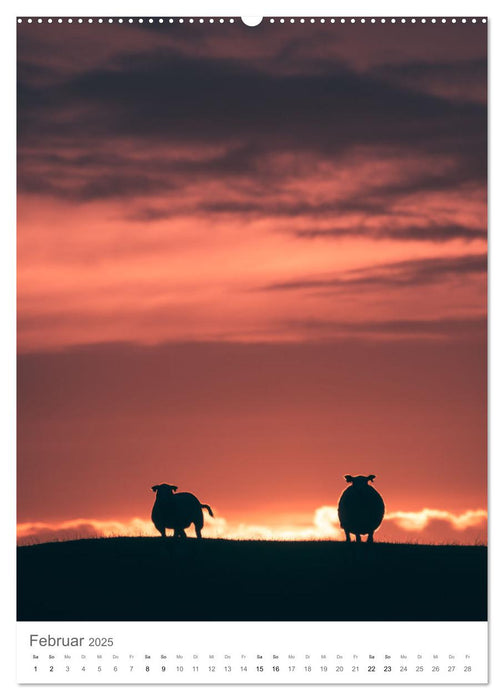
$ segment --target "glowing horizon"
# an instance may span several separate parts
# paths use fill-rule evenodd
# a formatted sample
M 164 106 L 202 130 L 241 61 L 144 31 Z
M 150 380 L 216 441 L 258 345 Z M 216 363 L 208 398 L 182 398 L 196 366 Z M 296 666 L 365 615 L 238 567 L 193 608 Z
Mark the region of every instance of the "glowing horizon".
M 465 510 L 458 514 L 440 510 L 425 508 L 418 512 L 391 512 L 385 514 L 384 522 L 377 532 L 376 541 L 410 542 L 414 533 L 416 542 L 421 543 L 424 530 L 428 531 L 425 543 L 432 543 L 432 525 L 444 525 L 445 537 L 453 544 L 457 536 L 463 538 L 459 543 L 472 544 L 476 541 L 481 544 L 486 543 L 487 510 Z M 251 539 L 297 541 L 304 540 L 331 540 L 342 541 L 346 538 L 339 526 L 336 506 L 321 506 L 314 511 L 312 527 L 298 526 L 290 528 L 280 525 L 267 525 L 229 522 L 217 513 L 213 519 L 205 515 L 204 537 L 237 540 L 247 540 Z M 77 539 L 89 537 L 146 536 L 160 537 L 150 520 L 136 517 L 127 521 L 115 520 L 106 521 L 83 518 L 53 523 L 43 522 L 19 523 L 17 527 L 18 545 L 56 541 L 63 539 Z M 194 536 L 194 532 L 189 527 L 188 536 Z M 387 533 L 394 533 L 392 539 L 387 538 Z M 388 528 L 391 523 L 395 528 Z M 467 534 L 470 539 L 463 537 Z

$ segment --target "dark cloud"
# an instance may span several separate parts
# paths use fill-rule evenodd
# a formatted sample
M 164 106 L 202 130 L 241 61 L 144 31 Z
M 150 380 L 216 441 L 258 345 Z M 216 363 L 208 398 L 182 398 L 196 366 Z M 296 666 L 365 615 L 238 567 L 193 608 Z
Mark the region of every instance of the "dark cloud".
M 465 339 L 484 340 L 487 328 L 487 321 L 484 316 L 474 317 L 427 319 L 394 319 L 379 321 L 348 322 L 342 321 L 332 321 L 313 319 L 301 319 L 288 322 L 289 328 L 311 332 L 319 339 L 324 336 L 328 339 L 342 337 L 367 338 L 373 340 L 379 338 L 395 341 L 401 337 L 408 338 L 442 340 L 457 340 Z
M 147 222 L 173 218 L 181 215 L 227 217 L 243 220 L 262 218 L 290 220 L 288 231 L 293 235 L 310 238 L 319 236 L 338 237 L 361 235 L 377 238 L 441 241 L 455 239 L 469 239 L 486 238 L 485 220 L 480 226 L 436 222 L 436 212 L 431 215 L 425 210 L 425 223 L 418 223 L 418 217 L 411 216 L 411 198 L 443 193 L 448 198 L 463 190 L 472 196 L 481 197 L 481 182 L 476 168 L 470 172 L 459 167 L 449 168 L 445 176 L 410 173 L 396 173 L 401 180 L 380 184 L 362 185 L 357 194 L 313 203 L 302 191 L 293 193 L 290 187 L 297 166 L 290 163 L 281 168 L 269 168 L 256 155 L 251 148 L 236 148 L 217 156 L 195 160 L 161 162 L 154 159 L 148 170 L 150 177 L 146 178 L 138 160 L 131 162 L 131 183 L 135 180 L 134 172 L 138 171 L 138 183 L 137 194 L 154 194 L 162 190 L 167 196 L 173 189 L 173 197 L 165 197 L 166 206 L 140 203 L 129 210 L 127 217 L 133 220 Z M 178 196 L 185 187 L 217 178 L 224 184 L 228 198 L 207 197 L 203 194 L 198 202 L 186 202 Z M 327 222 L 348 214 L 373 217 L 373 223 L 367 221 L 363 227 L 345 225 L 344 218 L 338 226 L 328 226 Z M 306 172 L 300 172 L 300 181 L 306 176 Z M 129 172 L 126 162 L 122 172 Z M 77 197 L 83 196 L 79 189 Z
M 357 144 L 412 146 L 416 149 L 452 151 L 456 146 L 468 148 L 485 137 L 485 108 L 472 104 L 454 104 L 450 101 L 391 84 L 375 76 L 355 73 L 347 67 L 336 64 L 329 74 L 279 76 L 261 71 L 232 60 L 191 58 L 168 51 L 157 50 L 150 53 L 124 55 L 116 59 L 113 65 L 77 74 L 71 79 L 40 90 L 32 86 L 27 102 L 27 88 L 22 73 L 19 94 L 19 120 L 21 137 L 37 141 L 44 137 L 95 138 L 126 136 L 170 142 L 210 143 L 253 139 L 258 151 L 297 148 L 338 154 Z
M 69 201 L 84 202 L 114 198 L 128 198 L 128 206 L 124 213 L 125 219 L 148 222 L 169 219 L 177 216 L 232 217 L 245 220 L 267 218 L 292 220 L 289 230 L 291 234 L 308 238 L 321 236 L 336 237 L 360 235 L 377 238 L 410 239 L 440 241 L 460 238 L 469 240 L 486 237 L 486 229 L 457 223 L 439 225 L 433 217 L 426 217 L 426 224 L 407 223 L 412 211 L 402 204 L 414 196 L 444 193 L 449 196 L 461 189 L 470 192 L 481 186 L 481 174 L 477 167 L 464 169 L 457 163 L 447 168 L 445 175 L 433 174 L 401 173 L 399 165 L 395 180 L 382 184 L 378 182 L 361 186 L 358 193 L 343 197 L 335 192 L 336 198 L 314 203 L 300 192 L 293 195 L 290 188 L 293 177 L 309 178 L 310 168 L 297 163 L 271 167 L 268 161 L 260 158 L 251 144 L 224 149 L 221 153 L 161 158 L 144 154 L 135 156 L 123 151 L 118 153 L 90 151 L 71 156 L 48 152 L 21 154 L 19 158 L 19 180 L 25 192 L 47 195 Z M 345 214 L 374 216 L 374 226 L 367 223 L 364 228 L 345 226 L 344 221 L 336 226 L 326 224 Z M 205 196 L 205 183 L 218 181 L 227 197 Z M 198 200 L 185 200 L 180 194 L 197 183 L 200 187 Z M 342 168 L 351 167 L 352 159 L 351 153 L 342 164 Z M 144 198 L 163 196 L 162 205 Z
M 485 102 L 487 91 L 487 61 L 485 57 L 469 59 L 447 62 L 407 61 L 403 63 L 389 64 L 378 66 L 372 71 L 375 75 L 393 84 L 399 84 L 420 91 L 424 91 L 451 99 L 468 102 L 473 101 Z
M 50 195 L 75 202 L 126 196 L 142 197 L 182 189 L 187 185 L 213 177 L 232 177 L 246 174 L 250 176 L 254 171 L 253 162 L 254 154 L 248 146 L 231 147 L 216 155 L 195 154 L 190 157 L 161 157 L 144 153 L 132 154 L 122 147 L 115 152 L 107 150 L 97 151 L 93 145 L 76 155 L 64 155 L 49 151 L 20 153 L 18 159 L 19 184 L 25 192 Z M 159 218 L 168 218 L 175 211 L 171 208 L 165 211 L 159 210 Z M 178 213 L 183 213 L 180 200 L 178 200 Z M 132 217 L 141 220 L 142 211 Z
M 404 60 L 398 60 L 395 33 L 387 34 L 388 49 L 395 55 L 392 62 L 374 60 L 368 68 L 358 68 L 354 49 L 332 28 L 315 27 L 310 35 L 290 28 L 280 36 L 276 27 L 255 32 L 239 27 L 193 27 L 190 34 L 176 27 L 139 27 L 136 35 L 146 38 L 127 53 L 124 34 L 111 32 L 109 53 L 96 65 L 77 60 L 80 49 L 67 48 L 68 56 L 52 57 L 52 64 L 41 69 L 48 46 L 36 43 L 32 29 L 20 25 L 18 111 L 20 143 L 19 190 L 77 202 L 118 198 L 166 197 L 166 205 L 144 201 L 125 209 L 125 217 L 147 222 L 179 215 L 292 218 L 309 216 L 314 225 L 291 232 L 302 236 L 355 235 L 363 231 L 319 224 L 322 219 L 349 213 L 388 216 L 393 205 L 396 215 L 402 199 L 415 194 L 450 192 L 458 188 L 483 188 L 486 181 L 486 106 L 473 100 L 474 89 L 485 80 L 484 36 L 472 40 L 470 58 L 462 61 L 462 47 L 451 48 L 456 58 L 435 61 L 408 57 L 408 47 L 403 45 Z M 399 157 L 451 163 L 418 173 L 412 166 L 393 182 L 362 187 L 360 193 L 315 204 L 308 196 L 272 197 L 273 193 L 289 193 L 289 184 L 296 171 L 310 172 L 311 163 L 323 159 L 336 169 L 355 160 L 358 150 L 369 149 L 384 159 Z M 399 226 L 388 220 L 378 230 L 365 229 L 366 236 L 434 240 L 485 237 L 485 228 L 446 224 Z M 205 184 L 219 180 L 229 197 L 205 196 Z M 180 194 L 193 184 L 199 184 L 200 200 L 187 205 Z M 216 46 L 239 36 L 242 50 L 214 51 Z M 272 159 L 289 153 L 299 162 L 273 168 Z M 176 155 L 180 149 L 192 150 L 192 156 Z M 417 29 L 407 30 L 418 44 Z M 148 35 L 156 39 L 149 49 Z M 158 146 L 164 155 L 152 155 Z
M 322 236 L 339 237 L 354 235 L 364 235 L 368 237 L 404 240 L 445 241 L 453 239 L 462 239 L 471 240 L 479 238 L 486 238 L 486 229 L 464 226 L 457 224 L 442 226 L 435 224 L 427 223 L 423 226 L 415 225 L 394 224 L 394 222 L 387 222 L 374 229 L 370 228 L 360 229 L 342 227 L 301 229 L 296 231 L 296 235 L 311 238 Z
M 174 188 L 169 179 L 157 178 L 149 175 L 145 169 L 141 172 L 136 174 L 132 173 L 111 172 L 104 174 L 97 174 L 82 182 L 77 177 L 66 181 L 57 177 L 42 178 L 33 173 L 22 177 L 24 192 L 49 195 L 65 200 L 84 202 L 108 199 L 114 197 L 120 197 L 137 196 L 141 193 L 155 194 L 161 192 L 165 193 Z
M 459 278 L 464 275 L 486 273 L 487 267 L 487 260 L 486 255 L 469 255 L 456 257 L 430 258 L 397 262 L 356 269 L 344 275 L 332 278 L 304 279 L 297 279 L 276 283 L 266 286 L 263 290 L 274 291 L 283 291 L 304 289 L 326 290 L 345 289 L 352 290 L 356 289 L 363 290 L 375 287 L 403 287 L 425 285 L 443 282 L 448 278 Z
M 251 221 L 260 217 L 270 218 L 295 219 L 299 217 L 308 217 L 314 220 L 314 224 L 328 216 L 332 217 L 350 212 L 388 216 L 388 212 L 382 207 L 379 211 L 365 206 L 358 209 L 348 208 L 345 203 L 323 204 L 317 206 L 305 203 L 277 205 L 252 201 L 217 201 L 189 207 L 175 201 L 168 207 L 140 206 L 127 216 L 130 220 L 144 222 L 160 221 L 187 214 L 204 217 L 213 216 L 230 216 Z M 487 232 L 485 228 L 465 226 L 459 224 L 447 225 L 440 225 L 428 222 L 424 225 L 397 223 L 390 217 L 385 221 L 373 227 L 345 226 L 329 227 L 289 228 L 287 233 L 304 238 L 322 237 L 339 238 L 360 236 L 379 239 L 411 240 L 441 242 L 456 239 L 472 240 L 486 238 Z

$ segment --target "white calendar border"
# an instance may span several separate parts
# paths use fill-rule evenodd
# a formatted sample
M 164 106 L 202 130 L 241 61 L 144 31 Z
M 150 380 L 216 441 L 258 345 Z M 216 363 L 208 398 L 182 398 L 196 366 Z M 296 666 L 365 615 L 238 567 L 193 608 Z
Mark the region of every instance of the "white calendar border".
M 497 496 L 504 486 L 503 471 L 496 466 L 504 464 L 503 423 L 504 368 L 496 360 L 504 355 L 503 329 L 504 277 L 501 271 L 504 261 L 504 217 L 500 202 L 504 181 L 502 166 L 504 159 L 503 136 L 495 126 L 504 123 L 504 113 L 501 71 L 504 67 L 504 10 L 498 2 L 461 0 L 389 1 L 333 2 L 314 0 L 310 2 L 244 0 L 246 2 L 190 0 L 166 3 L 153 0 L 101 1 L 21 0 L 1 9 L 2 83 L 8 107 L 2 114 L 2 191 L 4 195 L 4 230 L 0 238 L 2 267 L 0 300 L 2 312 L 3 342 L 0 349 L 2 380 L 1 422 L 4 463 L 2 497 L 2 511 L 5 515 L 1 541 L 5 580 L 2 588 L 0 653 L 3 668 L 0 685 L 12 697 L 26 697 L 36 692 L 38 698 L 89 697 L 90 689 L 86 686 L 16 686 L 15 681 L 15 574 L 14 569 L 15 543 L 15 376 L 15 242 L 12 234 L 15 229 L 15 120 L 13 107 L 15 91 L 15 37 L 14 16 L 19 15 L 116 15 L 120 12 L 125 14 L 163 16 L 273 16 L 373 16 L 442 16 L 489 16 L 489 51 L 491 71 L 490 129 L 491 147 L 490 172 L 490 292 L 491 314 L 490 471 L 490 543 L 495 542 L 495 550 L 502 549 L 497 533 L 503 532 L 503 510 L 499 505 Z M 502 555 L 491 549 L 490 630 L 490 685 L 477 687 L 477 692 L 496 698 L 504 689 L 504 665 L 498 655 L 498 649 L 504 649 L 504 627 L 503 602 L 497 592 L 504 590 Z M 372 691 L 374 700 L 394 696 L 407 698 L 425 693 L 425 686 L 395 686 L 347 686 L 341 691 L 333 686 L 310 686 L 309 692 L 333 698 L 335 692 L 344 692 L 346 697 L 358 697 Z M 230 686 L 199 687 L 205 698 L 252 697 L 259 689 L 255 686 Z M 138 698 L 138 686 L 116 686 L 93 686 L 92 693 L 98 698 Z M 195 686 L 142 686 L 142 692 L 165 698 L 167 693 L 176 698 L 194 697 Z M 474 697 L 474 686 L 429 686 L 427 691 L 431 697 L 454 698 Z M 307 689 L 303 686 L 278 686 L 270 690 L 276 697 L 305 698 Z

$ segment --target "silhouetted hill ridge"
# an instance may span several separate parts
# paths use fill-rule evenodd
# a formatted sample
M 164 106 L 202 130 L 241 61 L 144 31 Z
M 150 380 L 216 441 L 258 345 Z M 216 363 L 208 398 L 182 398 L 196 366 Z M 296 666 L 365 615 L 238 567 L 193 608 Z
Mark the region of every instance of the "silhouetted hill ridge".
M 486 620 L 487 613 L 487 547 L 483 546 L 376 543 L 372 545 L 329 541 L 285 541 L 197 539 L 178 540 L 147 537 L 115 537 L 64 541 L 18 547 L 18 620 Z

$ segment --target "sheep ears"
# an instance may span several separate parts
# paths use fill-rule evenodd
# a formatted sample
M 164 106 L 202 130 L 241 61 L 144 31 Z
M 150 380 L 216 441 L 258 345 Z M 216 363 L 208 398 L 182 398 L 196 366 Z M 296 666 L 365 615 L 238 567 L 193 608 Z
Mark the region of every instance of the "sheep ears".
M 353 482 L 354 478 L 353 476 L 349 475 L 345 475 L 345 477 L 344 477 L 347 482 Z
M 157 492 L 158 488 L 159 490 L 159 485 L 155 485 L 151 487 L 152 489 L 152 491 Z
M 373 480 L 377 477 L 374 475 L 369 475 L 368 477 L 367 475 L 367 480 L 370 481 L 375 481 Z
M 178 487 L 173 485 L 170 485 L 169 487 L 172 491 L 173 492 L 177 491 L 178 489 Z

